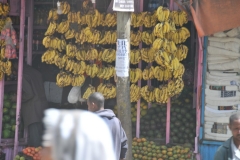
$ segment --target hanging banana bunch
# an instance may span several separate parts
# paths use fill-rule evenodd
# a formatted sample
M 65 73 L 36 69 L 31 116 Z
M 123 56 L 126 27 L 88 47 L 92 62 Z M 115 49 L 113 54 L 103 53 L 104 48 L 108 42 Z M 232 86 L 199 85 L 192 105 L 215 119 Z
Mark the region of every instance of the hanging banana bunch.
M 98 10 L 95 9 L 93 13 L 91 13 L 91 12 L 86 15 L 86 23 L 88 26 L 89 27 L 93 27 L 94 28 L 98 26 L 99 25 L 98 21 L 99 22 L 98 20 L 102 18 L 100 12 L 99 14 Z
M 98 92 L 102 93 L 105 99 L 109 99 L 117 97 L 116 96 L 116 87 L 114 85 L 110 84 L 105 84 L 101 83 L 97 88 L 97 92 Z
M 102 45 L 111 44 L 115 44 L 117 40 L 117 32 L 115 31 L 104 31 L 106 32 L 102 32 L 101 35 L 102 38 L 99 42 L 99 44 L 104 44 Z
M 171 64 L 171 59 L 170 54 L 162 50 L 159 50 L 155 55 L 155 60 L 157 64 L 161 66 L 161 67 L 165 69 L 169 69 L 172 70 L 171 66 L 170 62 Z
M 165 39 L 164 38 L 164 42 L 162 47 L 166 52 L 171 53 L 175 53 L 177 50 L 177 48 L 174 42 L 173 41 L 169 41 Z
M 160 6 L 157 8 L 157 12 L 156 10 L 155 14 L 158 19 L 158 21 L 163 22 L 167 21 L 169 18 L 170 14 L 170 10 L 167 8 L 162 7 L 164 6 Z
M 188 47 L 185 45 L 181 45 L 183 44 L 177 46 L 177 50 L 174 54 L 175 57 L 180 61 L 184 60 L 185 59 L 186 59 L 188 52 Z
M 85 61 L 86 59 L 87 51 L 84 49 L 78 49 L 76 53 L 76 59 L 80 61 Z
M 63 14 L 68 14 L 68 12 L 69 12 L 71 8 L 69 3 L 66 1 L 64 1 L 60 3 L 60 7 L 62 11 Z
M 150 48 L 151 49 L 147 48 L 142 48 L 140 52 L 141 52 L 141 56 L 142 60 L 148 63 L 150 63 L 154 61 L 154 59 L 156 51 L 154 49 Z
M 154 94 L 156 98 L 156 102 L 163 104 L 168 102 L 169 95 L 168 92 L 168 87 L 165 85 L 161 86 L 159 88 L 155 88 L 154 90 Z
M 73 67 L 72 72 L 74 75 L 80 75 L 84 74 L 87 68 L 87 66 L 85 62 L 83 61 L 79 61 L 81 62 L 77 61 L 73 63 Z
M 45 52 L 44 53 L 41 58 L 41 61 L 46 63 L 49 64 L 54 64 L 55 62 L 55 56 L 59 55 L 57 54 L 59 53 L 55 50 L 53 49 L 49 49 Z
M 66 47 L 65 42 L 66 44 L 65 40 L 61 39 L 60 39 L 57 37 L 46 36 L 45 38 L 44 36 L 43 42 L 42 42 L 45 48 L 49 48 L 58 49 L 59 51 L 63 51 L 61 50 L 65 49 L 64 46 L 65 45 Z
M 182 91 L 184 87 L 184 83 L 182 79 L 183 78 L 178 78 L 173 80 L 174 82 L 174 86 L 173 84 L 174 88 L 175 89 L 171 89 L 174 91 L 174 95 L 177 95 L 182 92 Z
M 166 22 L 159 23 L 155 26 L 153 32 L 154 36 L 158 37 L 159 38 L 164 38 L 164 35 L 169 32 L 170 32 L 170 23 L 169 25 L 168 21 L 164 21 Z
M 143 70 L 142 75 L 143 79 L 145 80 L 149 80 L 154 78 L 154 68 L 152 65 L 151 67 L 147 67 Z
M 142 12 L 140 13 L 131 13 L 131 25 L 135 28 L 142 26 L 144 22 L 145 16 L 147 13 L 148 12 Z
M 66 55 L 71 58 L 74 58 L 76 56 L 77 50 L 77 49 L 76 45 L 75 45 L 70 42 L 70 43 L 66 45 Z
M 116 57 L 116 50 L 112 49 L 104 49 L 100 51 L 99 55 L 99 59 L 97 60 L 102 61 L 109 63 L 113 63 L 111 62 L 115 61 Z
M 188 23 L 188 16 L 186 12 L 184 11 L 172 11 L 170 14 L 170 19 L 172 19 L 172 20 L 175 24 L 176 26 L 180 26 L 180 27 L 187 23 Z
M 97 65 L 95 64 L 89 64 L 91 65 L 87 65 L 86 70 L 86 74 L 92 78 L 96 77 L 97 74 L 99 69 Z
M 88 99 L 88 98 L 92 93 L 96 92 L 95 86 L 94 88 L 92 85 L 89 85 L 89 86 L 83 95 L 83 99 Z
M 142 87 L 140 91 L 141 92 L 141 96 L 145 101 L 150 102 L 155 102 L 155 100 L 154 87 L 150 86 L 149 86 L 145 85 L 147 86 Z
M 137 102 L 141 97 L 141 88 L 138 86 L 134 84 L 131 84 L 130 89 L 130 101 L 133 102 Z
M 99 68 L 99 70 L 97 74 L 97 76 L 98 78 L 108 80 L 115 75 L 115 68 L 113 66 L 109 65 L 110 66 L 106 67 Z
M 7 3 L 0 3 L 0 15 L 7 16 L 9 14 L 10 8 L 9 4 Z
M 156 39 L 155 39 L 153 43 L 152 48 L 157 51 L 158 50 L 162 47 L 164 40 L 162 38 L 158 38 Z
M 2 79 L 4 75 L 4 73 L 8 75 L 8 76 L 11 75 L 12 71 L 11 69 L 12 65 L 11 60 L 10 62 L 9 60 L 5 62 L 1 61 L 0 62 L 0 70 L 1 74 L 0 72 L 1 76 L 0 74 L 0 79 Z
M 165 70 L 159 66 L 156 66 L 154 69 L 154 77 L 159 81 L 167 81 L 172 78 L 172 71 L 168 69 L 165 69 Z
M 65 66 L 65 70 L 70 72 L 74 72 L 73 71 L 75 68 L 75 61 L 72 59 L 68 59 Z
M 134 50 L 131 50 L 130 53 L 130 63 L 133 64 L 138 64 L 141 60 L 141 51 L 138 49 Z
M 58 20 L 57 8 L 56 10 L 55 8 L 50 10 L 48 15 L 47 22 L 48 24 L 50 21 L 54 21 Z
M 149 31 L 143 31 L 142 34 L 142 42 L 143 42 L 148 45 L 154 44 L 153 43 L 155 39 L 155 37 L 153 33 Z
M 86 53 L 85 60 L 94 60 L 98 59 L 98 51 L 94 48 L 89 48 Z
M 81 22 L 81 15 L 80 11 L 76 12 L 70 12 L 72 11 L 68 12 L 67 17 L 67 18 L 70 23 L 75 23 L 80 24 Z
M 157 21 L 157 18 L 154 16 L 149 12 L 147 12 L 144 17 L 143 21 L 143 25 L 147 28 L 149 28 L 156 25 Z
M 173 74 L 174 78 L 179 78 L 180 77 L 181 79 L 185 71 L 185 68 L 183 64 L 179 63 L 179 67 L 175 70 L 174 70 Z
M 69 30 L 70 25 L 69 21 L 65 20 L 63 20 L 57 27 L 56 31 L 59 33 L 63 34 Z
M 72 77 L 74 77 L 70 74 L 62 71 L 63 72 L 58 73 L 58 74 L 56 78 L 56 85 L 60 87 L 64 87 L 68 86 L 72 84 Z
M 64 37 L 65 35 L 65 39 L 68 39 L 66 40 L 74 38 L 76 33 L 77 32 L 73 29 L 69 29 L 66 33 L 65 31 Z
M 103 24 L 102 22 L 103 26 L 112 27 L 116 26 L 117 22 L 117 14 L 115 13 L 107 13 L 105 17 Z
M 64 68 L 68 59 L 69 58 L 65 55 L 63 56 L 59 53 L 58 52 L 54 58 L 54 64 L 60 69 Z
M 136 46 L 138 46 L 141 42 L 142 38 L 142 34 L 141 31 L 133 32 L 132 30 L 130 36 L 131 45 Z
M 190 37 L 190 33 L 188 29 L 184 27 L 183 27 L 179 29 L 178 29 L 175 31 L 171 31 L 164 36 L 167 38 L 167 39 L 172 41 L 176 44 L 184 43 L 186 40 L 186 39 Z
M 135 69 L 130 69 L 130 81 L 131 83 L 135 83 L 142 79 L 142 73 L 141 69 L 137 68 Z
M 51 21 L 49 25 L 47 30 L 44 35 L 46 36 L 50 36 L 54 34 L 56 30 L 57 26 L 57 23 L 55 21 Z
M 81 86 L 85 81 L 85 77 L 82 75 L 73 75 L 72 80 L 72 86 Z

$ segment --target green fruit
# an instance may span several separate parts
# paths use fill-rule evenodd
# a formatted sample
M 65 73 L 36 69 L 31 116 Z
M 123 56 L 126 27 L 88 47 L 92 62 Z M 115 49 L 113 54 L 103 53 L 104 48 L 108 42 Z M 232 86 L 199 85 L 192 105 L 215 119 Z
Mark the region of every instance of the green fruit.
M 8 113 L 8 108 L 3 108 L 3 114 L 4 114 Z
M 4 101 L 4 108 L 10 108 L 11 106 L 11 102 L 9 100 L 5 100 L 7 101 Z
M 25 160 L 25 158 L 24 157 L 20 157 L 20 160 Z
M 13 125 L 12 127 L 12 131 L 15 131 L 15 127 L 17 126 Z
M 7 130 L 11 129 L 11 125 L 7 123 L 3 125 L 3 128 Z
M 9 121 L 10 120 L 10 116 L 6 115 L 4 115 L 3 118 L 3 120 L 5 123 Z
M 11 132 L 9 130 L 5 130 L 4 128 L 3 133 L 3 138 L 10 138 L 11 136 Z

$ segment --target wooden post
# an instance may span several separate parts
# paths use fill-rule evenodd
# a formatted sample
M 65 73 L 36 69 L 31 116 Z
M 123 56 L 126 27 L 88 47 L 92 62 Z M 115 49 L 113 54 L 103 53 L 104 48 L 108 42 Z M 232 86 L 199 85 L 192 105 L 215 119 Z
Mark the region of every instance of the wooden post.
M 116 83 L 117 91 L 117 100 L 118 112 L 118 116 L 126 133 L 128 140 L 128 150 L 126 158 L 126 160 L 131 160 L 132 158 L 132 130 L 131 113 L 130 94 L 130 84 L 129 77 L 117 77 Z M 129 12 L 117 12 L 117 31 L 118 39 L 127 39 L 129 43 L 129 52 L 130 50 L 130 22 L 131 13 Z

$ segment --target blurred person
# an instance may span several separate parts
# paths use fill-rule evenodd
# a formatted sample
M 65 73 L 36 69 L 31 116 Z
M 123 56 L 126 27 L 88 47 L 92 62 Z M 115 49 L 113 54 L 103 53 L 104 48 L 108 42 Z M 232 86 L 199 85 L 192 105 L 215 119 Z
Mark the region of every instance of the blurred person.
M 232 133 L 232 137 L 231 137 L 220 146 L 217 151 L 215 155 L 214 160 L 240 160 L 240 114 L 238 113 L 234 113 L 236 114 L 231 115 L 229 119 L 229 129 L 230 129 Z
M 45 111 L 44 123 L 46 128 L 45 133 L 43 137 L 43 144 L 44 148 L 41 153 L 42 160 L 116 160 L 115 155 L 113 149 L 113 144 L 112 139 L 108 138 L 112 135 L 111 134 L 108 127 L 103 120 L 94 114 L 87 111 L 79 110 L 65 110 L 49 109 Z
M 102 94 L 98 92 L 95 92 L 90 95 L 87 102 L 88 108 L 88 110 L 95 113 L 101 117 L 102 117 L 110 129 L 110 130 L 112 134 L 113 141 L 115 154 L 116 154 L 116 158 L 117 160 L 121 159 L 125 159 L 128 147 L 127 141 L 127 137 L 119 119 L 116 116 L 112 110 L 108 109 L 104 109 L 104 98 Z

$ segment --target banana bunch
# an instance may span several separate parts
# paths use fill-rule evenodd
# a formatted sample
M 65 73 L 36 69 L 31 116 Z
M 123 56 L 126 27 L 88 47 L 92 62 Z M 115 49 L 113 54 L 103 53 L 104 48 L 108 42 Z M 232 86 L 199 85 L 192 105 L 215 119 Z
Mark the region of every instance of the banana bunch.
M 44 53 L 41 58 L 42 63 L 43 62 L 46 62 L 48 64 L 54 64 L 55 62 L 55 56 L 59 55 L 57 54 L 59 53 L 55 50 L 53 49 L 49 49 L 45 52 Z
M 160 86 L 159 88 L 155 88 L 154 93 L 154 94 L 156 98 L 156 102 L 163 104 L 161 103 L 167 103 L 169 97 L 168 88 L 165 84 L 164 86 Z
M 144 17 L 143 24 L 146 28 L 149 28 L 155 26 L 157 22 L 157 18 L 149 12 L 147 12 Z
M 80 11 L 76 12 L 70 12 L 72 11 L 68 12 L 67 16 L 67 20 L 71 23 L 74 23 L 81 24 L 81 15 Z
M 68 14 L 71 8 L 69 3 L 66 1 L 64 1 L 60 3 L 60 7 L 62 11 L 63 14 Z
M 142 36 L 142 32 L 140 31 L 135 32 L 131 31 L 130 37 L 131 45 L 135 46 L 139 46 L 140 42 L 141 44 Z
M 175 57 L 178 58 L 179 61 L 181 61 L 187 57 L 188 51 L 188 47 L 184 45 L 178 45 L 177 48 L 177 50 L 174 54 Z
M 183 64 L 179 63 L 179 67 L 175 70 L 173 72 L 173 76 L 174 78 L 178 78 L 179 76 L 181 79 L 185 71 L 185 68 Z
M 0 69 L 0 79 L 1 81 L 4 77 L 4 74 Z
M 62 56 L 60 56 L 62 55 L 58 53 L 54 58 L 54 64 L 60 69 L 64 68 L 68 59 L 68 57 L 66 55 Z
M 180 27 L 187 23 L 188 23 L 188 16 L 186 12 L 184 11 L 172 11 L 170 14 L 170 19 L 172 19 L 172 22 L 173 20 L 176 26 L 180 26 Z
M 7 16 L 10 10 L 10 7 L 8 3 L 0 3 L 0 15 Z
M 47 30 L 44 35 L 46 36 L 50 36 L 54 34 L 56 30 L 57 26 L 57 23 L 55 21 L 51 21 L 49 25 Z
M 85 60 L 94 60 L 98 59 L 98 53 L 97 49 L 93 48 L 89 48 L 86 53 L 85 58 Z
M 5 19 L 0 19 L 0 28 L 1 32 L 6 23 Z M 9 16 L 9 18 L 10 18 L 10 17 Z
M 167 69 L 165 69 L 165 70 L 160 67 L 161 66 L 156 66 L 154 69 L 154 77 L 159 81 L 167 81 L 172 78 L 172 74 L 171 70 Z
M 173 70 L 177 70 L 178 69 L 180 64 L 179 60 L 175 57 L 175 58 L 172 59 L 170 64 L 172 69 Z
M 115 68 L 112 66 L 107 66 L 109 67 L 105 67 L 99 68 L 99 70 L 97 76 L 98 78 L 108 80 L 115 75 Z
M 142 79 L 142 73 L 141 69 L 137 68 L 135 69 L 130 69 L 130 81 L 131 83 L 135 83 Z
M 150 86 L 149 86 L 145 85 L 147 86 L 142 87 L 140 91 L 141 92 L 141 96 L 145 101 L 150 102 L 155 102 L 155 100 L 154 87 Z
M 152 32 L 148 31 L 143 31 L 142 34 L 142 42 L 143 42 L 148 45 L 150 45 L 154 42 L 155 38 L 154 34 Z
M 170 14 L 170 10 L 166 8 L 162 7 L 164 6 L 159 6 L 157 9 L 156 13 L 155 11 L 155 16 L 157 17 L 158 21 L 163 22 L 167 21 L 169 18 Z
M 78 49 L 76 53 L 76 59 L 80 61 L 85 61 L 86 60 L 87 50 L 83 49 Z
M 66 55 L 71 58 L 75 57 L 77 52 L 77 48 L 76 45 L 75 45 L 70 42 L 70 43 L 66 45 Z
M 62 21 L 57 27 L 56 31 L 59 33 L 63 34 L 69 30 L 70 25 L 69 21 L 65 20 L 66 21 Z
M 2 75 L 0 77 L 1 80 L 3 77 L 3 75 L 4 73 L 8 75 L 8 76 L 11 75 L 12 71 L 11 69 L 12 65 L 11 60 L 10 62 L 9 60 L 5 62 L 1 61 L 0 62 L 0 71 Z
M 134 84 L 131 84 L 130 89 L 130 101 L 133 102 L 137 102 L 141 97 L 141 91 L 140 93 L 141 89 L 139 86 L 138 86 Z
M 47 22 L 48 24 L 50 21 L 54 21 L 58 20 L 59 17 L 57 13 L 57 9 L 54 8 L 50 10 L 48 15 Z
M 158 39 L 155 39 L 152 45 L 152 47 L 155 51 L 159 50 L 162 46 L 163 42 L 164 44 L 164 39 L 160 38 L 156 38 Z
M 103 25 L 108 27 L 112 27 L 116 26 L 117 22 L 117 14 L 115 13 L 110 13 L 106 14 L 106 15 L 103 22 L 102 23 Z
M 135 28 L 142 26 L 144 23 L 144 19 L 146 18 L 144 18 L 147 13 L 148 12 L 143 12 L 139 13 L 131 13 L 131 26 L 133 26 Z
M 151 49 L 147 48 L 142 48 L 140 52 L 141 52 L 141 56 L 142 60 L 148 63 L 150 63 L 154 61 L 155 53 L 156 51 L 154 49 L 150 48 Z
M 169 54 L 169 53 L 166 52 L 162 50 L 159 50 L 155 55 L 155 59 L 156 63 L 162 67 L 164 69 L 171 69 L 172 71 L 171 64 L 171 58 Z
M 73 75 L 72 80 L 72 86 L 80 86 L 85 82 L 85 78 L 84 75 Z
M 70 74 L 65 72 L 61 72 L 57 74 L 56 81 L 56 85 L 60 87 L 63 87 L 68 86 L 72 84 L 72 79 L 74 77 Z
M 167 52 L 171 53 L 175 53 L 177 50 L 177 48 L 174 42 L 172 41 L 167 40 L 169 39 L 164 39 L 158 38 L 153 42 L 152 49 L 156 50 L 155 51 L 155 52 L 161 49 L 162 48 Z
M 176 31 L 176 26 L 174 22 L 174 20 L 173 22 L 170 18 L 168 21 L 168 22 L 170 26 L 170 31 Z
M 142 75 L 144 80 L 149 80 L 154 78 L 154 67 L 152 66 L 150 67 L 148 67 L 143 70 Z
M 93 28 L 87 27 L 85 29 L 81 30 L 81 32 L 80 33 L 76 33 L 75 35 L 76 43 L 84 44 L 82 43 L 86 42 L 94 44 L 98 44 L 101 38 L 101 34 L 100 31 L 92 29 Z
M 170 31 L 170 24 L 166 21 L 162 23 L 158 23 L 154 28 L 153 32 L 154 36 L 155 36 L 159 38 L 164 38 L 165 33 L 171 32 Z
M 92 27 L 94 28 L 101 25 L 101 24 L 103 20 L 102 18 L 103 18 L 100 13 L 99 13 L 97 9 L 96 8 L 92 14 L 90 13 L 87 14 L 85 18 L 86 19 L 85 23 L 89 26 L 87 27 Z
M 65 35 L 65 39 L 68 39 L 66 40 L 74 38 L 76 33 L 77 32 L 73 29 L 69 29 L 66 33 L 65 31 L 64 37 Z
M 83 95 L 83 99 L 88 99 L 88 98 L 92 93 L 96 92 L 95 87 L 94 87 L 91 85 L 89 85 L 89 86 Z
M 186 39 L 190 37 L 190 33 L 188 29 L 184 27 L 183 27 L 179 29 L 178 29 L 175 31 L 171 31 L 165 35 L 165 39 L 166 37 L 167 39 L 172 41 L 176 44 L 178 44 L 182 43 L 186 41 Z
M 108 44 L 116 44 L 117 38 L 117 32 L 115 31 L 105 31 L 107 32 L 103 32 L 101 35 L 102 38 L 101 39 L 99 42 L 99 44 L 105 45 Z
M 1 47 L 0 54 L 0 60 L 3 60 L 5 57 L 5 47 Z
M 114 85 L 110 84 L 105 84 L 101 83 L 97 88 L 97 92 L 98 92 L 102 93 L 105 99 L 109 99 L 117 97 L 116 96 L 116 87 Z
M 78 62 L 80 61 L 74 61 L 73 60 L 72 65 L 70 67 L 72 67 L 72 73 L 75 75 L 80 75 L 84 74 L 87 68 L 87 66 L 85 62 L 83 61 Z M 68 60 L 68 62 L 69 64 L 69 61 L 72 61 L 72 60 Z M 68 70 L 70 71 L 71 68 Z
M 141 51 L 138 49 L 134 49 L 130 51 L 130 63 L 133 64 L 138 64 L 141 60 Z
M 178 78 L 173 80 L 174 83 L 175 84 L 170 86 L 170 83 L 169 85 L 168 89 L 169 88 L 168 90 L 174 92 L 170 94 L 171 96 L 174 95 L 172 96 L 177 95 L 182 92 L 182 91 L 184 87 L 184 83 L 182 79 L 183 78 Z M 171 87 L 173 88 L 170 88 Z
M 111 62 L 115 61 L 116 57 L 116 50 L 112 49 L 102 49 L 99 53 L 99 58 L 98 59 L 99 61 L 103 61 L 109 63 L 113 63 Z
M 97 65 L 98 64 L 89 64 L 91 65 L 87 65 L 86 70 L 86 74 L 92 78 L 94 78 L 97 74 L 99 70 L 99 69 Z

